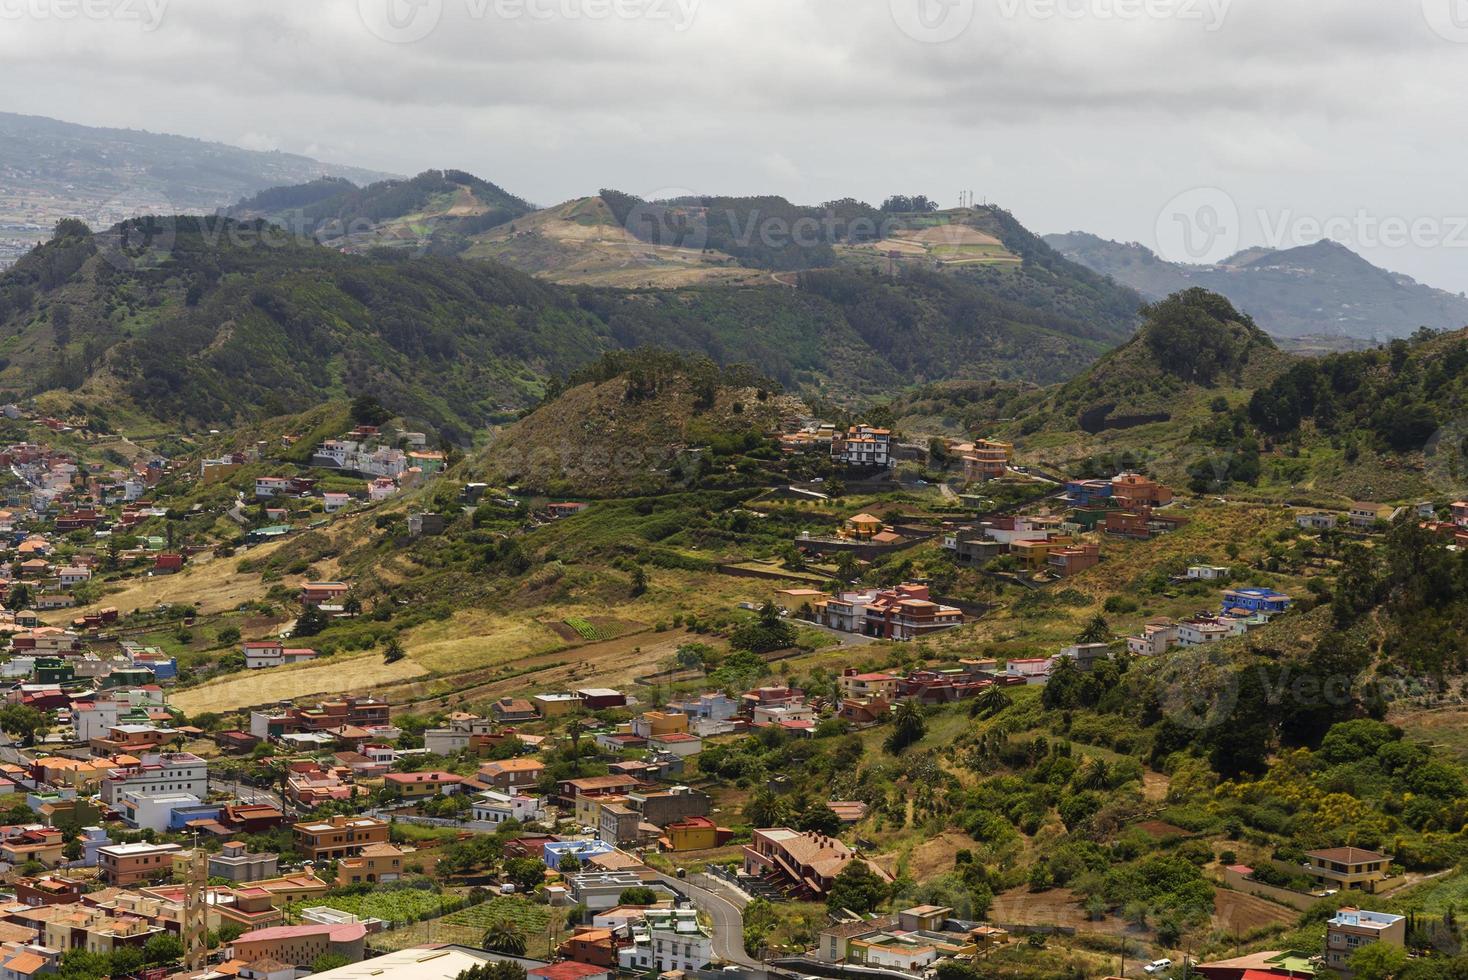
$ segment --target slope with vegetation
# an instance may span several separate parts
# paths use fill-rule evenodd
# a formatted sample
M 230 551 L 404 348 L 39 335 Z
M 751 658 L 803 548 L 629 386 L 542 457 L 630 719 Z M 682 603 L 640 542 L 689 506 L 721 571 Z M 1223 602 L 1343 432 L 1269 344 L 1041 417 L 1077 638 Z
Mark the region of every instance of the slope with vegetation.
M 425 420 L 456 442 L 467 443 L 485 422 L 504 419 L 536 401 L 550 376 L 564 376 L 609 349 L 659 346 L 707 355 L 722 363 L 744 362 L 798 393 L 850 398 L 916 381 L 1000 375 L 1055 381 L 1088 362 L 1125 328 L 1117 319 L 1093 324 L 1067 295 L 1010 295 L 958 277 L 918 272 L 894 279 L 850 269 L 805 273 L 797 290 L 778 285 L 642 292 L 556 287 L 494 264 L 379 250 L 357 257 L 301 239 L 261 221 L 181 217 L 136 219 L 96 236 L 78 222 L 62 222 L 54 240 L 35 250 L 0 279 L 0 386 L 14 397 L 59 392 L 53 407 L 99 418 L 154 418 L 196 429 L 303 409 L 328 396 L 371 391 L 395 413 Z

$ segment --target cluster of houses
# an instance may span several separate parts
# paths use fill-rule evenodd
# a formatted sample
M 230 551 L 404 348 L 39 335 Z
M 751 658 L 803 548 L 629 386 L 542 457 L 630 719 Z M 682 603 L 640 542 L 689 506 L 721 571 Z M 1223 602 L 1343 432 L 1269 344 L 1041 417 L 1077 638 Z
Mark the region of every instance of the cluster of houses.
M 807 420 L 780 436 L 781 450 L 787 454 L 804 453 L 826 453 L 834 464 L 855 469 L 883 469 L 891 467 L 895 461 L 891 430 L 860 423 L 842 430 L 831 423 L 818 420 Z
M 74 456 L 30 443 L 17 443 L 0 450 L 0 466 L 6 466 L 21 481 L 11 489 L 0 511 L 0 599 L 13 606 L 12 591 L 21 583 L 26 587 L 25 612 L 63 609 L 77 604 L 76 591 L 91 581 L 104 557 L 114 567 L 137 566 L 162 575 L 182 569 L 188 553 L 170 549 L 163 537 L 138 534 L 139 525 L 166 512 L 145 499 L 148 492 L 168 471 L 162 459 L 104 472 L 89 472 Z M 126 534 L 137 541 L 122 550 L 108 544 L 115 534 Z M 85 532 L 86 542 L 76 543 L 76 532 Z
M 1323 975 L 1323 968 L 1350 975 L 1351 958 L 1361 947 L 1378 942 L 1403 949 L 1407 939 L 1407 918 L 1399 914 L 1367 910 L 1352 904 L 1340 907 L 1325 922 L 1324 953 L 1313 955 L 1292 951 L 1271 950 L 1195 966 L 1198 973 L 1214 980 L 1233 980 L 1244 975 L 1261 980 L 1284 980 L 1288 977 Z M 1224 883 L 1234 890 L 1304 910 L 1338 894 L 1368 895 L 1382 892 L 1389 884 L 1391 859 L 1386 855 L 1358 846 L 1340 846 L 1307 851 L 1302 865 L 1294 866 L 1275 861 L 1269 863 L 1299 887 L 1291 886 L 1264 881 L 1252 866 L 1237 864 L 1224 868 Z
M 1081 540 L 1075 528 L 1066 526 L 1062 518 L 1050 516 L 1003 516 L 968 527 L 954 527 L 945 532 L 941 546 L 951 552 L 960 566 L 981 567 L 1004 555 L 1012 556 L 1019 568 L 1030 574 L 1047 573 L 1064 579 L 1100 563 L 1100 547 L 1096 542 Z
M 800 614 L 823 626 L 844 632 L 900 641 L 920 639 L 931 634 L 962 625 L 965 621 L 964 612 L 958 608 L 937 602 L 932 597 L 928 586 L 920 583 L 904 583 L 889 589 L 869 589 L 831 594 L 818 590 L 795 588 L 777 590 L 777 599 L 794 606 Z
M 1241 635 L 1266 624 L 1292 607 L 1294 600 L 1288 595 L 1266 587 L 1226 588 L 1222 594 L 1220 609 L 1217 613 L 1205 612 L 1177 621 L 1161 618 L 1148 621 L 1140 633 L 1126 638 L 1129 653 L 1140 656 L 1160 656 L 1173 647 L 1199 647 Z M 1207 566 L 1195 566 L 1188 571 L 1191 578 L 1208 578 L 1228 570 Z
M 925 976 L 943 959 L 975 960 L 984 950 L 1009 943 L 1009 934 L 1005 929 L 985 923 L 957 918 L 950 907 L 925 905 L 902 910 L 895 914 L 868 918 L 852 917 L 829 926 L 820 933 L 814 956 L 823 963 L 880 969 Z

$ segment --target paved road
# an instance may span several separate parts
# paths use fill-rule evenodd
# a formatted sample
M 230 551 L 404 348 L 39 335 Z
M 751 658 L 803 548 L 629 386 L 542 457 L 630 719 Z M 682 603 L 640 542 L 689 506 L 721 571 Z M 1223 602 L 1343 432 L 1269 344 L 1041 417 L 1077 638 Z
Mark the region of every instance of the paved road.
M 713 921 L 714 933 L 712 944 L 715 956 L 726 963 L 746 967 L 759 967 L 759 961 L 749 956 L 743 949 L 743 929 L 742 902 L 733 897 L 733 893 L 714 885 L 707 886 L 692 879 L 679 879 L 665 875 L 658 875 L 663 882 L 677 891 L 686 894 L 698 909 L 708 914 Z
M 226 778 L 222 778 L 211 774 L 209 778 L 209 788 L 213 791 L 234 796 L 242 802 L 269 805 L 280 809 L 282 805 L 279 795 L 273 791 L 255 787 L 245 783 Z

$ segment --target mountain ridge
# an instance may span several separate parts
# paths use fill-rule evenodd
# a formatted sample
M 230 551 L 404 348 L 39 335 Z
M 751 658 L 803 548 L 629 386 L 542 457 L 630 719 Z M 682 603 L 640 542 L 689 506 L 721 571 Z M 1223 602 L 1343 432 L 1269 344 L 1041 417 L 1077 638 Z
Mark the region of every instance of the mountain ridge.
M 1350 340 L 1382 341 L 1409 335 L 1419 328 L 1454 329 L 1468 325 L 1468 298 L 1419 283 L 1407 275 L 1380 268 L 1342 244 L 1328 240 L 1280 249 L 1246 248 L 1213 266 L 1170 263 L 1139 243 L 1118 243 L 1082 231 L 1044 237 L 1049 244 L 1070 259 L 1133 288 L 1152 300 L 1196 284 L 1228 297 L 1273 335 L 1285 338 L 1317 338 L 1335 336 Z

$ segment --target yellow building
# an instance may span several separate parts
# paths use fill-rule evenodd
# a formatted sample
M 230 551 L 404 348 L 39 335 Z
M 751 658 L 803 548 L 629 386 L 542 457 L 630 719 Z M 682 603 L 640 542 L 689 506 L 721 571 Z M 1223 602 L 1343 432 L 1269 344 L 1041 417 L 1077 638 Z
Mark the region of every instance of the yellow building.
M 628 796 L 619 794 L 595 795 L 584 795 L 578 793 L 575 799 L 574 811 L 576 820 L 580 826 L 598 827 L 601 825 L 602 807 L 607 804 L 627 804 Z
M 533 695 L 530 700 L 536 709 L 543 718 L 557 717 L 575 712 L 583 706 L 584 698 L 580 694 L 573 692 L 561 692 L 557 693 L 545 693 Z
M 403 851 L 391 844 L 375 844 L 365 847 L 359 856 L 340 859 L 338 863 L 337 880 L 338 887 L 356 884 L 389 882 L 398 880 L 403 872 Z
M 1056 542 L 1034 539 L 1036 540 L 1018 540 L 1011 542 L 1010 549 L 1020 566 L 1032 571 L 1039 571 L 1046 568 L 1050 550 L 1057 546 Z
M 732 835 L 730 831 L 719 827 L 708 817 L 690 817 L 666 825 L 663 836 L 660 843 L 664 850 L 676 852 L 711 849 L 726 843 Z
M 882 531 L 884 525 L 882 519 L 870 514 L 862 513 L 848 519 L 843 532 L 845 536 L 858 540 L 869 540 Z
M 662 735 L 687 733 L 689 729 L 689 720 L 688 715 L 678 712 L 645 711 L 632 726 L 632 733 L 645 738 Z

